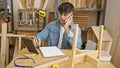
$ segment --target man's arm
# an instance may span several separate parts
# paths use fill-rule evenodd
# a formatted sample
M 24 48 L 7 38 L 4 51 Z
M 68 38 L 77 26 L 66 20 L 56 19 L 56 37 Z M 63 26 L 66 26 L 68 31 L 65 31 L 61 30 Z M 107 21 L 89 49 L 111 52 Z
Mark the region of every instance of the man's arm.
M 33 42 L 35 46 L 41 46 L 41 41 L 43 41 L 48 37 L 49 31 L 49 25 L 47 25 L 43 30 L 34 37 Z

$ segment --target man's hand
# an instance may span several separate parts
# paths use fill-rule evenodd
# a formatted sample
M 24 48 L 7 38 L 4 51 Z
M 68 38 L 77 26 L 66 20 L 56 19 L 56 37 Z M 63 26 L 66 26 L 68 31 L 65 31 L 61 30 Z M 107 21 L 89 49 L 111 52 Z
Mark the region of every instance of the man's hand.
M 65 22 L 66 22 L 64 26 L 64 28 L 67 35 L 69 32 L 69 27 L 71 23 L 73 20 L 73 15 L 69 15 Z
M 37 47 L 41 46 L 41 42 L 40 39 L 33 39 L 33 44 Z

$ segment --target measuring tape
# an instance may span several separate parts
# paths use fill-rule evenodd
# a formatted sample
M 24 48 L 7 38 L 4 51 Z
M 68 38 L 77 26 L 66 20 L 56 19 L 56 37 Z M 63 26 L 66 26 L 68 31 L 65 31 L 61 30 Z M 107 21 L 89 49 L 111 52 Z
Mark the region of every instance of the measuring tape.
M 18 58 L 14 60 L 14 65 L 15 67 L 24 68 L 33 68 L 33 66 L 28 66 L 17 64 L 16 61 L 17 61 L 20 60 L 18 61 L 24 60 L 28 59 L 26 60 L 32 60 L 33 63 L 35 63 L 34 59 L 32 58 Z
M 39 15 L 43 17 L 46 17 L 46 11 L 41 9 L 39 9 L 38 12 Z

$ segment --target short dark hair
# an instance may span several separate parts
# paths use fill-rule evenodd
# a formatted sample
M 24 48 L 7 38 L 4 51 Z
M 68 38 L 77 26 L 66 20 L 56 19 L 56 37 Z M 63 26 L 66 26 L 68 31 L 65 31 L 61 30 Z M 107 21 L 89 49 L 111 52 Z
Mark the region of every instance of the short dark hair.
M 74 7 L 71 3 L 67 2 L 65 2 L 61 4 L 58 8 L 58 9 L 60 13 L 60 14 L 65 13 L 69 13 L 73 11 L 74 11 Z

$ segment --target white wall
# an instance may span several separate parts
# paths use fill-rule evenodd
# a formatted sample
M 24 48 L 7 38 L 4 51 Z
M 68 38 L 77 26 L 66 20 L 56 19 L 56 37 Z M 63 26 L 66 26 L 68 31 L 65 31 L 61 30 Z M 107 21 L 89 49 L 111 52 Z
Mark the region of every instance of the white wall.
M 117 67 L 115 68 L 120 68 L 120 60 L 119 62 L 120 58 L 120 51 L 119 53 L 120 49 L 120 6 L 119 8 L 120 4 L 120 0 L 107 0 L 106 15 L 105 20 L 105 24 L 107 27 L 107 29 L 113 38 L 113 43 L 111 51 L 112 59 L 112 63 Z
M 120 6 L 119 8 L 120 4 L 120 0 L 107 0 L 106 14 L 105 21 L 105 26 L 106 24 L 109 31 L 112 35 L 113 36 L 114 36 L 114 32 L 118 22 L 118 18 L 120 17 Z

